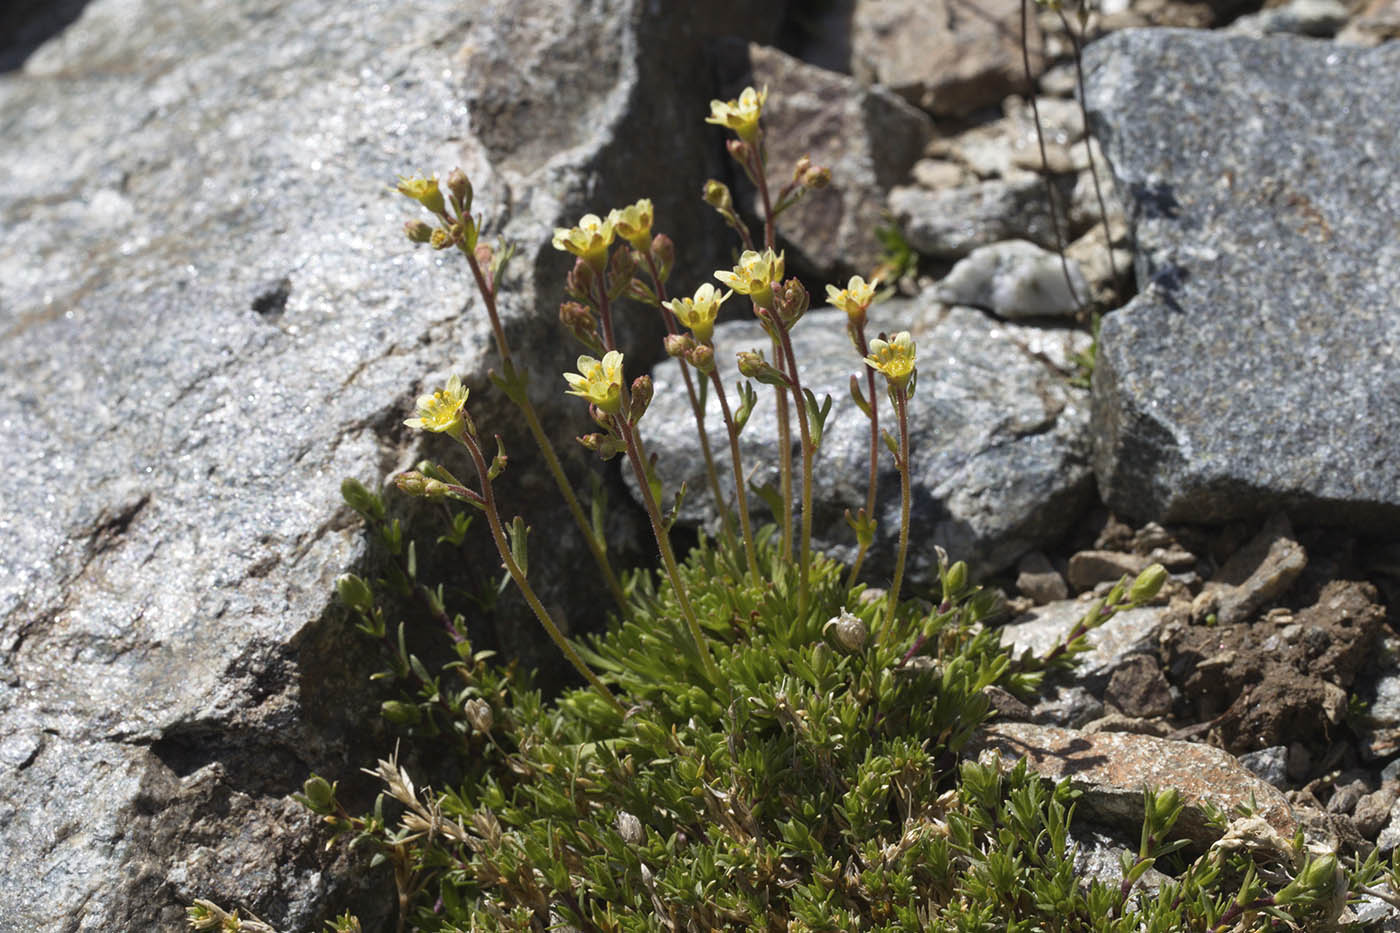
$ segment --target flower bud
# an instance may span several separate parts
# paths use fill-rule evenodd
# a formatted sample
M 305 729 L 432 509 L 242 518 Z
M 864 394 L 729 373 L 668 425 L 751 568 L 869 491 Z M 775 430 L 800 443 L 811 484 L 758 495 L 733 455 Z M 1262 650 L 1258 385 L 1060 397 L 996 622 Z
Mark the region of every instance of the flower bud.
M 587 300 L 592 298 L 594 284 L 596 280 L 596 274 L 591 265 L 584 260 L 579 258 L 567 277 L 566 288 L 569 294 L 581 300 Z
M 649 375 L 643 375 L 636 378 L 631 385 L 629 419 L 630 423 L 635 424 L 640 420 L 651 403 L 654 393 L 653 381 Z
M 404 223 L 404 231 L 407 238 L 414 243 L 428 243 L 435 229 L 428 224 L 420 220 L 412 220 Z
M 829 168 L 815 166 L 808 169 L 802 176 L 800 180 L 803 187 L 809 190 L 818 190 L 828 187 L 831 181 L 831 173 Z
M 727 149 L 730 155 L 743 166 L 748 163 L 751 147 L 742 140 L 738 138 L 727 140 Z
M 494 725 L 494 716 L 490 704 L 485 700 L 479 697 L 468 700 L 464 707 L 464 716 L 476 731 L 485 734 L 490 732 Z
M 376 519 L 382 519 L 385 513 L 382 501 L 379 497 L 372 493 L 359 481 L 353 478 L 346 478 L 341 485 L 341 494 L 347 505 L 363 515 Z
M 620 811 L 616 820 L 617 831 L 625 843 L 631 846 L 640 845 L 645 839 L 645 834 L 640 820 L 635 816 L 625 811 Z
M 459 168 L 454 168 L 449 174 L 446 180 L 447 187 L 460 213 L 465 214 L 470 212 L 473 195 L 473 188 L 466 174 Z
M 331 811 L 335 802 L 335 786 L 318 775 L 314 775 L 304 782 L 302 789 L 306 804 L 314 812 L 323 814 Z
M 686 355 L 687 361 L 700 372 L 707 375 L 715 369 L 714 348 L 708 345 L 699 345 L 692 348 Z
M 372 591 L 368 584 L 357 575 L 348 573 L 338 576 L 335 582 L 338 595 L 342 602 L 349 608 L 367 614 L 373 610 L 374 600 Z
M 753 351 L 742 351 L 737 354 L 738 366 L 741 373 L 748 378 L 754 379 L 765 384 L 779 386 L 787 386 L 787 381 L 783 374 L 765 361 L 761 353 Z
M 1137 605 L 1141 605 L 1155 598 L 1168 577 L 1168 573 L 1165 567 L 1159 563 L 1154 563 L 1143 570 L 1132 584 L 1128 594 L 1130 602 Z
M 559 320 L 563 325 L 571 330 L 586 329 L 592 329 L 595 325 L 595 319 L 592 311 L 582 304 L 572 301 L 564 301 L 559 308 Z
M 792 177 L 794 182 L 801 182 L 804 176 L 812 166 L 811 160 L 808 155 L 804 154 L 795 163 Z
M 943 578 L 943 599 L 951 599 L 963 590 L 967 583 L 968 573 L 968 567 L 965 561 L 958 561 L 948 568 Z
M 695 345 L 692 337 L 686 334 L 668 334 L 663 341 L 668 356 L 675 358 L 685 356 Z
M 494 258 L 494 248 L 489 244 L 483 243 L 478 245 L 474 248 L 473 253 L 479 266 L 483 269 L 490 269 Z
M 705 202 L 716 209 L 724 213 L 733 212 L 733 203 L 731 193 L 727 185 L 715 179 L 710 179 L 705 184 L 702 195 Z
M 453 245 L 453 240 L 451 235 L 445 230 L 438 228 L 432 230 L 428 242 L 433 249 L 438 250 L 447 249 Z
M 437 499 L 445 497 L 449 491 L 447 486 L 440 481 L 426 476 L 418 471 L 409 471 L 395 476 L 395 485 L 403 492 L 412 496 L 428 499 Z
M 847 654 L 853 654 L 862 650 L 868 640 L 869 632 L 867 627 L 861 619 L 843 608 L 841 613 L 823 625 L 823 635 L 829 634 L 837 647 Z
M 381 714 L 386 720 L 397 725 L 410 726 L 415 725 L 419 722 L 421 714 L 417 706 L 413 704 L 395 700 L 386 700 L 381 705 Z
M 625 445 L 617 438 L 606 433 L 595 433 L 577 437 L 578 442 L 586 448 L 598 454 L 600 458 L 606 461 L 625 451 Z
M 657 268 L 657 276 L 663 283 L 668 279 L 675 262 L 675 245 L 673 240 L 665 234 L 657 234 L 653 239 L 651 245 L 651 257 Z
M 627 249 L 620 249 L 613 253 L 607 269 L 608 295 L 610 300 L 616 300 L 624 293 L 634 277 L 636 269 L 636 261 L 631 250 Z
M 798 321 L 808 308 L 810 303 L 810 295 L 798 279 L 794 277 L 787 280 L 779 289 L 775 290 L 775 301 L 779 315 L 785 326 L 790 327 Z

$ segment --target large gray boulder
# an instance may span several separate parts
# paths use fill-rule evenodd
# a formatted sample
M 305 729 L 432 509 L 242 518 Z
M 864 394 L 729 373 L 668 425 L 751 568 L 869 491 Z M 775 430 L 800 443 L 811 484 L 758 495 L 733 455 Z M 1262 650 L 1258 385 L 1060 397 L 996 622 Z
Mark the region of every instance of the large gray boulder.
M 1121 514 L 1166 521 L 1222 521 L 1284 508 L 1297 518 L 1392 530 L 1400 523 L 1400 284 L 1400 165 L 1394 157 L 1400 110 L 1400 45 L 1363 50 L 1298 39 L 1255 39 L 1169 30 L 1120 32 L 1088 49 L 1088 103 L 1134 227 L 1139 297 L 1103 322 L 1094 379 L 1095 469 L 1104 501 Z
M 363 536 L 338 497 L 342 476 L 375 483 L 424 454 L 442 453 L 400 426 L 418 390 L 453 371 L 478 388 L 482 429 L 508 430 L 511 422 L 486 387 L 488 325 L 459 260 L 409 248 L 398 228 L 414 207 L 389 191 L 396 174 L 464 167 L 476 181 L 478 206 L 524 248 L 503 313 L 555 428 L 570 435 L 582 412 L 562 400 L 557 374 L 573 353 L 552 321 L 568 259 L 545 244 L 551 226 L 649 194 L 683 249 L 700 236 L 687 203 L 722 155 L 703 119 L 711 89 L 673 75 L 705 73 L 699 44 L 710 31 L 745 26 L 732 3 L 661 15 L 641 1 L 440 4 L 419 0 L 322 3 L 98 1 L 0 84 L 0 459 L 0 929 L 50 931 L 182 930 L 184 906 L 198 896 L 259 914 L 282 929 L 312 930 L 350 899 L 374 929 L 393 898 L 343 870 L 309 816 L 288 798 L 312 769 L 347 776 L 388 747 L 372 730 L 376 700 L 364 677 L 376 662 L 333 605 L 332 580 L 364 560 Z M 507 502 L 534 499 L 530 449 L 518 442 L 501 490 Z M 563 534 L 536 560 L 572 565 L 588 557 Z M 655 326 L 624 325 L 631 339 L 655 340 Z M 473 574 L 494 575 L 495 560 L 479 553 Z
M 937 569 L 934 545 L 942 545 L 954 559 L 966 560 L 977 575 L 1012 565 L 1020 555 L 1062 536 L 1090 496 L 1087 393 L 1067 384 L 1074 354 L 1087 346 L 1088 336 L 1069 329 L 1044 329 L 997 322 L 977 309 L 946 308 L 927 293 L 915 299 L 894 299 L 872 306 L 867 334 L 910 330 L 919 348 L 918 384 L 910 406 L 913 500 L 910 563 L 912 579 L 928 581 Z M 845 312 L 827 308 L 808 312 L 791 333 L 805 388 L 834 399 L 815 469 L 814 520 L 816 546 L 846 561 L 854 558 L 855 542 L 842 511 L 864 506 L 868 475 L 869 423 L 849 397 L 849 377 L 865 371 L 847 336 Z M 695 423 L 674 361 L 667 361 L 654 371 L 656 397 L 640 426 L 649 449 L 656 452 L 668 499 L 682 480 L 688 489 L 680 519 L 694 524 L 713 521 L 713 502 L 706 485 Z M 759 402 L 741 437 L 741 455 L 756 484 L 777 483 L 777 417 L 771 388 L 758 385 Z M 879 532 L 870 567 L 876 577 L 891 570 L 900 509 L 898 477 L 882 444 L 880 465 Z M 753 319 L 720 325 L 715 332 L 716 356 L 733 405 L 736 351 L 769 347 L 769 342 Z M 711 396 L 706 425 L 727 499 L 733 499 L 727 437 L 717 402 Z M 877 389 L 882 429 L 893 430 L 894 417 L 881 380 Z M 751 507 L 763 508 L 751 494 Z

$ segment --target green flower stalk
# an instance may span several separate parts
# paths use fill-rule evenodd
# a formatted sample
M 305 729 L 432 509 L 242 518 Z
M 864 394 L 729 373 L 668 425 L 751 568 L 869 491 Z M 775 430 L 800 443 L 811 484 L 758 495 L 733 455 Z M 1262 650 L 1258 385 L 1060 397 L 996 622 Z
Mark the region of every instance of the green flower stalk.
M 683 349 L 680 358 L 694 366 L 710 380 L 720 406 L 729 442 L 735 490 L 735 500 L 741 526 L 747 564 L 751 578 L 756 581 L 760 579 L 739 444 L 739 430 L 729 406 L 723 384 L 715 365 L 712 341 L 715 321 L 720 307 L 734 292 L 730 291 L 721 294 L 707 282 L 698 287 L 692 298 L 680 298 L 666 304 L 679 322 L 690 329 L 694 340 L 700 346 Z M 704 437 L 703 423 L 700 431 Z
M 900 475 L 901 505 L 899 538 L 894 575 L 888 595 L 886 629 L 893 628 L 907 556 L 911 503 L 910 466 L 910 442 L 907 411 L 915 374 L 915 345 L 908 331 L 898 333 L 892 340 L 877 338 L 870 342 L 871 354 L 865 358 L 865 364 L 885 376 L 889 396 L 896 413 L 899 434 L 895 456 L 896 467 Z
M 718 671 L 688 597 L 660 510 L 636 425 L 649 401 L 650 380 L 643 376 L 634 384 L 631 396 L 627 398 L 623 388 L 623 354 L 613 349 L 601 361 L 585 356 L 578 358 L 579 374 L 567 373 L 563 376 L 570 385 L 569 393 L 588 399 L 595 422 L 604 427 L 620 444 L 607 444 L 607 438 L 590 439 L 585 445 L 604 451 L 621 447 L 627 454 L 639 487 L 663 563 L 707 676 L 715 683 L 719 682 Z
M 447 204 L 436 179 L 401 179 L 396 190 L 421 204 L 437 217 L 441 226 L 431 231 L 430 240 L 443 242 L 440 248 L 456 244 L 465 257 L 485 306 L 503 371 L 499 383 L 520 410 L 527 426 L 566 505 L 620 610 L 625 611 L 626 599 L 620 582 L 610 563 L 604 543 L 587 518 L 526 390 L 527 373 L 516 369 L 499 315 L 497 301 L 498 273 L 508 254 L 494 262 L 490 249 L 477 243 L 480 223 L 471 216 L 472 189 L 464 174 L 454 168 L 448 179 L 451 204 Z M 573 248 L 586 249 L 591 246 L 591 236 L 602 232 L 592 227 L 569 240 Z M 422 242 L 420 223 L 405 228 L 411 242 Z
M 454 374 L 443 390 L 421 396 L 418 400 L 416 417 L 404 421 L 406 425 L 431 432 L 447 434 L 463 445 L 470 455 L 479 477 L 480 492 L 461 490 L 485 514 L 497 550 L 507 571 L 550 638 L 585 680 L 610 702 L 621 715 L 625 710 L 611 692 L 587 666 L 568 642 L 528 582 L 525 571 L 517 557 L 517 548 L 524 549 L 523 540 L 516 540 L 514 549 L 502 524 L 491 481 L 500 469 L 487 463 L 475 435 L 475 428 L 465 409 L 468 393 Z M 524 539 L 523 522 L 516 538 Z M 498 446 L 502 440 L 496 435 Z
M 878 482 L 879 432 L 878 406 L 875 387 L 875 369 L 867 366 L 865 370 L 867 391 L 865 396 L 860 396 L 858 387 L 853 380 L 851 388 L 852 394 L 870 422 L 869 447 L 869 467 L 866 504 L 853 520 L 847 512 L 848 520 L 857 532 L 858 550 L 849 572 L 848 585 L 853 587 L 873 539 Z M 865 333 L 868 308 L 873 303 L 879 278 L 866 283 L 861 276 L 853 276 L 844 290 L 831 285 L 826 286 L 829 304 L 846 312 L 848 319 L 847 331 L 859 356 L 864 359 L 870 352 Z
M 665 280 L 674 257 L 667 258 L 665 254 L 674 250 L 669 238 L 661 236 L 651 240 L 652 206 L 648 199 L 643 199 L 626 208 L 612 211 L 609 217 L 619 235 L 624 237 L 644 260 L 652 283 L 653 293 L 650 297 L 660 309 L 667 329 L 668 338 L 678 334 L 675 303 L 667 300 Z M 696 426 L 706 470 L 707 481 L 721 519 L 722 534 L 731 547 L 736 544 L 731 516 L 722 492 L 717 468 L 704 422 L 702 395 L 698 393 L 686 358 L 682 356 L 678 360 Z M 713 294 L 705 296 L 697 311 L 695 302 L 702 297 L 697 291 L 695 299 L 679 299 L 698 318 L 709 314 L 711 331 L 714 317 L 727 295 L 716 300 Z M 663 254 L 660 263 L 657 258 L 658 254 Z

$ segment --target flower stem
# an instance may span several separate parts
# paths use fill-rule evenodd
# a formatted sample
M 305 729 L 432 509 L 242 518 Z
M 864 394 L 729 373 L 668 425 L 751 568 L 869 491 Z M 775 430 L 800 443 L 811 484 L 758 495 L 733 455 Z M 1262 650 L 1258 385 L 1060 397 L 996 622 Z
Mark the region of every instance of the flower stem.
M 907 554 L 911 508 L 910 458 L 910 443 L 907 414 L 908 397 L 907 388 L 900 386 L 894 390 L 894 404 L 898 420 L 900 452 L 897 463 L 901 487 L 901 506 L 899 540 L 894 575 L 889 594 L 886 628 L 892 630 L 896 613 Z
M 639 438 L 626 417 L 614 416 L 613 421 L 624 442 L 630 462 L 637 480 L 667 574 L 706 673 L 713 683 L 719 684 L 719 674 L 679 574 L 679 569 L 649 481 Z
M 867 518 L 874 519 L 877 495 L 879 448 L 878 405 L 875 370 L 867 366 L 865 370 L 868 391 L 870 430 L 869 443 L 869 471 L 865 512 Z M 847 583 L 848 589 L 854 586 L 868 549 L 868 543 L 862 539 L 858 545 L 858 551 L 851 568 Z M 870 354 L 862 320 L 859 326 L 852 326 L 851 330 L 859 354 L 862 359 Z
M 726 543 L 732 551 L 737 544 L 734 534 L 732 517 L 722 493 L 712 449 L 704 423 L 704 415 L 691 373 L 692 368 L 684 358 L 676 358 L 681 370 L 696 424 L 702 453 L 706 467 L 707 481 L 720 516 L 722 532 Z M 645 259 L 655 290 L 661 312 L 669 334 L 677 334 L 678 330 L 674 315 L 666 305 L 666 293 L 653 260 L 648 253 Z
M 620 611 L 625 613 L 627 605 L 622 587 L 612 567 L 604 545 L 585 515 L 573 488 L 526 392 L 522 391 L 513 400 L 518 406 L 574 521 L 582 534 Z M 480 293 L 484 300 L 498 351 L 509 377 L 514 371 L 513 360 L 498 313 L 493 282 L 489 281 L 473 252 L 463 249 Z
M 815 450 L 810 431 L 809 418 L 805 398 L 803 394 L 795 356 L 787 326 L 774 314 L 772 320 L 782 344 L 784 366 L 788 371 L 794 403 L 797 407 L 801 444 L 803 479 L 802 486 L 801 537 L 799 551 L 799 591 L 798 610 L 799 616 L 805 616 L 809 599 L 810 582 L 811 540 L 813 520 L 813 462 Z
M 464 433 L 458 436 L 471 455 L 480 478 L 481 494 L 485 502 L 484 511 L 497 549 L 508 572 L 551 639 L 588 683 L 601 693 L 620 714 L 625 715 L 625 710 L 617 699 L 588 667 L 564 637 L 526 579 L 526 575 L 514 559 L 501 522 L 488 472 L 488 467 L 476 439 L 469 434 Z
M 727 400 L 723 384 L 716 370 L 711 369 L 710 377 L 720 405 L 729 440 L 735 487 L 736 501 L 744 542 L 746 560 L 751 578 L 756 582 L 761 579 L 756 560 L 756 555 L 742 467 L 738 433 Z
M 781 386 L 775 386 L 779 454 L 780 462 L 780 495 L 782 502 L 782 555 L 785 561 L 790 561 L 792 556 L 793 523 L 792 518 L 792 468 L 791 435 L 787 395 Z M 780 368 L 784 367 L 782 345 L 777 335 L 772 333 L 771 338 L 774 358 Z

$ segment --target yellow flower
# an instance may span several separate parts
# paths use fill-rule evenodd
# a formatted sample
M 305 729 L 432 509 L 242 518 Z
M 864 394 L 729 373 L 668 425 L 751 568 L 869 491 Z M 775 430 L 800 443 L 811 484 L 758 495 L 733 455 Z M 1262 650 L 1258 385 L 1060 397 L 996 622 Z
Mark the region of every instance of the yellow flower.
M 404 422 L 409 427 L 456 436 L 461 433 L 464 423 L 464 408 L 469 392 L 455 374 L 448 379 L 445 387 L 433 393 L 420 396 L 416 403 L 417 417 L 409 419 Z
M 885 375 L 890 384 L 900 389 L 906 388 L 915 368 L 916 349 L 910 333 L 906 331 L 897 334 L 890 342 L 876 337 L 870 341 L 870 355 L 863 361 L 869 366 Z
M 867 284 L 861 276 L 853 276 L 845 289 L 838 289 L 832 285 L 826 286 L 829 304 L 844 311 L 852 321 L 862 320 L 866 311 L 875 298 L 875 290 L 879 283 L 879 277 Z
M 552 244 L 554 248 L 572 253 L 582 258 L 597 271 L 602 271 L 606 263 L 608 249 L 614 239 L 614 230 L 611 218 L 603 219 L 594 214 L 585 214 L 574 228 L 556 228 L 553 235 Z
M 401 177 L 396 187 L 397 191 L 405 196 L 417 201 L 435 214 L 444 213 L 446 208 L 445 201 L 435 176 L 427 178 L 407 178 Z
M 780 282 L 784 271 L 784 253 L 774 254 L 770 248 L 760 253 L 750 250 L 744 252 L 732 272 L 716 271 L 714 277 L 738 293 L 750 295 L 755 304 L 761 307 L 771 308 L 773 300 L 772 289 L 774 284 Z
M 607 414 L 616 415 L 621 412 L 621 394 L 623 374 L 623 353 L 611 349 L 601 360 L 585 355 L 579 357 L 577 361 L 578 373 L 564 373 L 564 377 L 571 387 L 567 392 L 584 398 Z
M 757 91 L 752 87 L 747 87 L 738 99 L 729 101 L 711 100 L 711 115 L 705 122 L 723 126 L 732 130 L 745 142 L 752 143 L 757 139 L 759 122 L 763 105 L 766 99 L 767 89 Z
M 624 239 L 639 251 L 646 253 L 651 245 L 651 229 L 653 221 L 653 205 L 650 199 L 644 198 L 625 208 L 611 210 L 606 222 L 611 225 L 616 234 Z
M 714 325 L 720 306 L 732 295 L 732 291 L 721 294 L 712 284 L 706 283 L 699 286 L 692 299 L 684 297 L 667 302 L 666 305 L 683 325 L 691 330 L 696 341 L 702 344 L 709 344 L 712 340 Z

